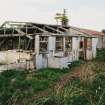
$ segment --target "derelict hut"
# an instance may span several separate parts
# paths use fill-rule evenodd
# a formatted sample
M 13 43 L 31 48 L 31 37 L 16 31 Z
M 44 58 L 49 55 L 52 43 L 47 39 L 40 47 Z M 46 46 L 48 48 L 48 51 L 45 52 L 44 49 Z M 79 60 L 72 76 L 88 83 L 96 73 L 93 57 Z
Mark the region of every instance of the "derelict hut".
M 5 22 L 5 23 L 1 25 L 0 30 L 0 59 L 1 57 L 0 62 L 1 66 L 2 64 L 2 69 L 12 69 L 16 68 L 29 69 L 33 69 L 34 67 L 33 60 L 32 62 L 32 57 L 31 55 L 34 50 L 34 38 L 33 34 L 35 29 L 33 28 L 31 24 L 23 22 L 10 22 L 9 21 Z M 8 66 L 8 67 L 6 66 L 7 64 Z M 27 65 L 28 62 L 28 67 Z
M 104 39 L 105 35 L 104 33 L 93 30 L 80 28 L 75 27 L 71 26 L 70 30 L 72 31 L 70 31 L 72 35 L 77 35 L 81 37 L 78 37 L 78 39 L 77 44 L 79 45 L 75 45 L 79 48 L 79 57 L 81 60 L 81 58 L 85 60 L 91 60 L 96 57 L 96 55 L 97 49 L 101 49 L 105 47 L 103 47 L 104 43 Z
M 102 46 L 103 44 L 102 48 L 105 48 L 105 29 L 103 29 L 102 32 L 103 35 L 101 39 L 103 43 Z
M 68 67 L 68 65 L 72 60 L 72 53 L 71 55 L 72 47 L 72 38 L 70 34 L 69 33 L 69 27 L 64 27 L 57 25 L 44 25 L 43 30 L 44 28 L 44 32 L 39 35 L 38 33 L 35 37 L 36 41 L 35 43 L 36 59 L 36 65 L 37 69 L 49 67 L 54 68 L 59 68 Z
M 99 39 L 102 36 L 100 32 L 84 29 L 79 28 L 70 26 L 54 25 L 42 24 L 27 22 L 5 22 L 0 28 L 0 64 L 4 64 L 4 65 L 8 64 L 10 66 L 7 68 L 16 68 L 21 66 L 21 68 L 33 69 L 35 68 L 37 69 L 50 67 L 51 68 L 65 68 L 69 66 L 67 65 L 74 61 L 81 59 L 86 60 L 91 60 L 91 59 L 96 57 L 96 50 L 98 46 L 100 43 Z
M 69 27 L 64 27 L 56 25 L 52 25 L 40 24 L 24 22 L 5 22 L 0 28 L 0 50 L 1 50 L 0 54 L 2 59 L 0 61 L 1 64 L 6 64 L 11 65 L 9 64 L 16 64 L 20 62 L 25 62 L 28 60 L 30 60 L 30 62 L 33 58 L 33 62 L 34 68 L 41 69 L 39 68 L 50 67 L 60 68 L 67 67 L 68 63 L 72 61 L 72 57 L 71 55 L 69 60 L 69 56 L 72 48 L 72 39 L 69 33 Z M 1 56 L 4 54 L 5 57 Z M 8 59 L 8 60 L 6 59 L 7 57 Z M 11 67 L 12 69 L 13 65 Z M 65 65 L 66 63 L 66 67 Z

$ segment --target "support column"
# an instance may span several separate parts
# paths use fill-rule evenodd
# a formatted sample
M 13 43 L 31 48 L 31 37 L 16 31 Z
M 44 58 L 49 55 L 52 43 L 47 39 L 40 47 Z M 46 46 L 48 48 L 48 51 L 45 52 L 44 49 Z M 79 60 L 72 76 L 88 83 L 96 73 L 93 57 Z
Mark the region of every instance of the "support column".
M 38 61 L 39 57 L 38 59 L 39 55 L 39 35 L 35 35 L 34 46 L 34 54 L 35 52 L 34 63 L 35 69 L 38 69 Z
M 65 42 L 65 37 L 63 37 L 63 49 L 65 53 L 65 46 L 66 40 Z
M 35 54 L 38 55 L 39 53 L 39 35 L 36 35 L 35 38 L 35 43 L 34 41 L 35 45 Z

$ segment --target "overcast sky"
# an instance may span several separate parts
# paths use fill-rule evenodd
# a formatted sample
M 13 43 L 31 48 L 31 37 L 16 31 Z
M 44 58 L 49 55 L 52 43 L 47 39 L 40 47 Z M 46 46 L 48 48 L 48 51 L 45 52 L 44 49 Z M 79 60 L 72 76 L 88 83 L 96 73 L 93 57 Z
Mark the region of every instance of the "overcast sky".
M 105 29 L 105 0 L 0 0 L 0 24 L 1 24 L 5 21 L 28 21 L 40 23 L 56 24 L 56 22 L 54 19 L 55 14 L 58 12 L 62 12 L 62 11 L 64 7 L 67 11 L 67 14 L 70 20 L 69 25 L 71 25 L 84 28 L 95 29 L 101 31 L 101 29 Z

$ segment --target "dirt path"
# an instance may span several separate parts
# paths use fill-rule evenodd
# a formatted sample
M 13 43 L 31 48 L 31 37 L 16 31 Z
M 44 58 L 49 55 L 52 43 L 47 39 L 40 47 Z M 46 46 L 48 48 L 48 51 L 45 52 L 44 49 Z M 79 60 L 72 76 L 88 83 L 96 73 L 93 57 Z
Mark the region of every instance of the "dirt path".
M 61 77 L 59 81 L 56 83 L 55 87 L 57 91 L 59 91 L 63 90 L 64 86 L 73 78 L 75 77 L 79 77 L 82 81 L 86 81 L 90 75 L 91 76 L 93 73 L 91 66 L 92 68 L 92 66 L 90 62 L 86 62 L 86 63 L 81 65 L 81 66 L 73 68 L 74 69 L 70 72 Z
M 37 93 L 35 97 L 38 99 L 39 98 L 50 96 L 53 90 L 53 89 L 57 91 L 61 91 L 64 87 L 70 80 L 71 79 L 74 77 L 80 77 L 81 80 L 87 80 L 89 76 L 93 74 L 92 67 L 92 65 L 93 67 L 92 62 L 87 62 L 78 67 L 73 68 L 72 71 L 69 72 L 60 77 L 59 81 L 57 81 L 54 87 L 50 88 L 38 93 L 38 95 Z

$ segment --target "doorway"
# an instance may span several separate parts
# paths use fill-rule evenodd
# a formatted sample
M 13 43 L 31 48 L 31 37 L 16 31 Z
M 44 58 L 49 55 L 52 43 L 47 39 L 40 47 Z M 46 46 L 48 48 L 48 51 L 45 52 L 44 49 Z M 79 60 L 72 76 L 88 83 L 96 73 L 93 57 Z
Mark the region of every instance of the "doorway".
M 87 39 L 85 38 L 81 40 L 80 39 L 79 46 L 79 59 L 84 60 L 86 60 L 86 53 L 87 43 Z

